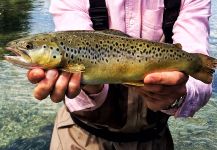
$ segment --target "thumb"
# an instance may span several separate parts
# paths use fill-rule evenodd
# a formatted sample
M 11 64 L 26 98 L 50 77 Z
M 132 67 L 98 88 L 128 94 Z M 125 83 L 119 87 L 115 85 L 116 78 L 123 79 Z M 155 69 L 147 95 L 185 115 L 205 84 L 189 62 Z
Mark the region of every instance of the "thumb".
M 188 78 L 188 76 L 181 72 L 176 71 L 172 71 L 170 72 L 159 72 L 148 74 L 144 79 L 144 83 L 149 84 L 157 84 L 170 85 L 174 85 L 181 84 L 187 82 Z

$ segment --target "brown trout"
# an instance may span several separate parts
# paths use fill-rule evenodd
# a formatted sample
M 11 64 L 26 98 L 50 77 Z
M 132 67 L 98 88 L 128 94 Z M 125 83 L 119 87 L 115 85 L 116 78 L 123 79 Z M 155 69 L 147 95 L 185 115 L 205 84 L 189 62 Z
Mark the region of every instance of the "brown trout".
M 205 83 L 212 83 L 212 75 L 217 65 L 217 59 L 198 53 L 189 53 L 183 50 L 182 49 L 180 44 L 170 44 L 155 42 L 137 38 L 133 38 L 119 31 L 109 30 L 104 31 L 69 31 L 46 33 L 38 34 L 12 41 L 8 43 L 6 49 L 10 50 L 16 54 L 16 56 L 5 56 L 6 60 L 15 65 L 29 69 L 36 68 L 50 69 L 55 68 L 71 73 L 82 72 L 82 84 L 101 84 L 105 83 L 116 84 L 126 84 L 141 85 L 144 77 L 150 73 L 162 71 L 180 71 L 197 79 Z

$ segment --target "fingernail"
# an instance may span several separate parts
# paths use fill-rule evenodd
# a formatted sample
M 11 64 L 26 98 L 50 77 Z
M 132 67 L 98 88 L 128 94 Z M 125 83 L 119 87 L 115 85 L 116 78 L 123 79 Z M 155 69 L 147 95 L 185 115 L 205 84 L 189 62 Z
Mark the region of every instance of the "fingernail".
M 48 70 L 46 74 L 47 77 L 51 79 L 52 79 L 56 78 L 58 74 L 56 70 Z
M 155 80 L 154 79 L 152 75 L 149 75 L 144 78 L 144 83 L 151 83 Z

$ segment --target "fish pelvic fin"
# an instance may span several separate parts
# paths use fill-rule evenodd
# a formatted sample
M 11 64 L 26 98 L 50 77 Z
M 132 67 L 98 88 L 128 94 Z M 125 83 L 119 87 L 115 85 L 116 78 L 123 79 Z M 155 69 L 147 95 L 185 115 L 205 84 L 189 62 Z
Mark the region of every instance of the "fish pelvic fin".
M 82 64 L 67 64 L 66 66 L 60 69 L 60 70 L 71 73 L 82 72 L 86 71 L 85 70 L 85 66 Z
M 124 82 L 123 84 L 131 86 L 144 86 L 144 84 L 141 80 L 141 82 Z
M 202 81 L 203 82 L 207 84 L 210 84 L 212 82 L 213 78 L 213 72 L 214 74 L 216 67 L 217 69 L 217 59 L 212 57 L 210 57 L 206 55 L 197 53 L 196 55 L 200 58 L 202 63 L 202 68 L 201 66 L 200 70 L 195 73 L 194 72 L 191 76 Z

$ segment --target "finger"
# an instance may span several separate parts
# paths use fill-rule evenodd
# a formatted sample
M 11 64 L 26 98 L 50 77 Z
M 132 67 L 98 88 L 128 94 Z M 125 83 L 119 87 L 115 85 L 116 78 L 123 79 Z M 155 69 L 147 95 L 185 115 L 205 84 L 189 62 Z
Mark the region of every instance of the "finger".
M 43 79 L 45 78 L 45 74 L 44 70 L 40 69 L 41 68 L 38 68 L 30 70 L 27 72 L 27 77 L 30 82 L 34 84 L 38 83 L 39 82 Z
M 169 105 L 170 106 L 173 102 L 174 101 L 170 101 L 169 103 L 162 102 L 160 101 L 156 101 L 152 100 L 153 101 L 145 101 L 146 106 L 150 109 L 155 111 L 159 111 L 165 109 L 166 107 L 167 109 Z
M 141 93 L 144 92 L 142 93 L 150 92 L 161 95 L 169 95 L 180 94 L 178 95 L 182 94 L 185 95 L 182 93 L 186 93 L 186 86 L 185 84 L 177 85 L 171 85 L 173 86 L 169 85 L 170 86 L 164 85 L 157 85 L 147 84 L 149 85 L 145 85 L 142 87 L 137 87 L 140 89 L 138 89 Z
M 52 90 L 58 77 L 58 71 L 56 70 L 48 70 L 44 79 L 40 81 L 36 87 L 35 86 L 34 93 L 34 97 L 39 100 L 45 99 L 50 93 Z
M 72 74 L 68 85 L 67 96 L 67 97 L 72 98 L 76 97 L 80 92 L 80 85 L 81 77 L 81 73 L 75 73 L 73 74 Z
M 188 76 L 181 72 L 175 71 L 171 71 L 173 72 L 160 72 L 152 73 L 148 75 L 144 78 L 144 83 L 149 84 L 156 84 L 173 85 L 182 84 L 187 82 L 188 78 Z
M 169 106 L 176 100 L 173 98 L 171 98 L 159 96 L 158 98 L 154 97 L 154 98 L 147 95 L 144 95 L 145 101 L 146 106 L 150 109 L 156 111 L 158 111 L 164 109 L 169 107 L 167 106 Z
M 53 90 L 51 94 L 50 93 L 50 97 L 52 101 L 57 103 L 58 102 L 62 101 L 65 97 L 65 94 L 68 87 L 68 85 L 70 78 L 71 74 L 66 72 L 62 72 L 59 76 L 57 80 Z

